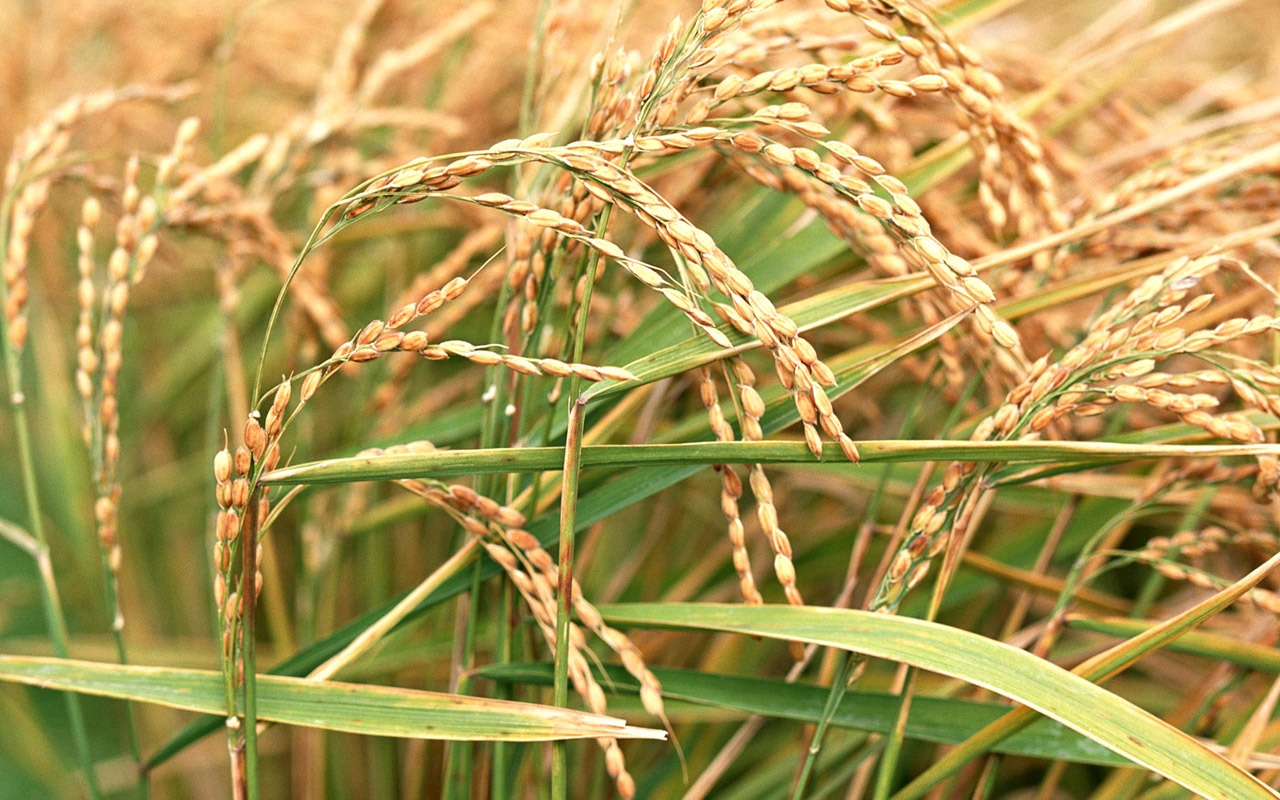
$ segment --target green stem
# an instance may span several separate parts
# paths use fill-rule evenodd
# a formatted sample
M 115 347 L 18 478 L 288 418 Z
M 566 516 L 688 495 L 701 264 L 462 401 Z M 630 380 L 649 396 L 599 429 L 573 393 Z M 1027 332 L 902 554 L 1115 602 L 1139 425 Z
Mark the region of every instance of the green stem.
M 555 706 L 566 707 L 568 702 L 568 637 L 570 612 L 572 607 L 572 575 L 576 527 L 576 517 L 585 417 L 585 400 L 581 395 L 581 379 L 575 374 L 569 378 L 567 390 L 569 410 L 561 492 L 561 518 L 559 548 L 559 602 L 557 607 L 554 700 Z M 659 72 L 652 91 L 642 104 L 631 131 L 632 135 L 643 130 L 666 87 L 664 80 L 682 66 L 682 59 L 687 55 L 690 33 L 698 29 L 699 14 L 685 33 L 676 49 L 680 56 L 669 59 Z M 585 260 L 582 295 L 579 303 L 571 360 L 578 363 L 582 360 L 587 322 L 597 270 L 595 257 L 588 256 Z M 567 800 L 568 771 L 566 742 L 558 741 L 553 745 L 552 800 Z M 600 213 L 595 228 L 597 237 L 607 232 L 613 206 L 608 204 Z M 629 146 L 619 155 L 618 166 L 625 169 L 634 150 Z
M 495 661 L 501 664 L 511 663 L 513 659 L 513 638 L 514 630 L 511 624 L 514 600 L 510 581 L 502 581 L 500 586 L 499 609 L 499 623 L 497 627 L 497 640 L 495 648 Z M 492 752 L 493 758 L 491 774 L 490 797 L 495 799 L 511 797 L 508 759 L 510 758 L 511 748 L 508 743 L 499 741 L 494 744 Z M 514 696 L 511 684 L 504 682 L 498 685 L 497 698 L 510 701 Z
M 1147 616 L 1168 580 L 1157 570 L 1152 570 L 1139 590 L 1130 613 L 1131 618 L 1140 619 Z M 1208 487 L 1203 491 L 1198 493 L 1196 500 L 1187 507 L 1176 529 L 1180 531 L 1193 530 L 1210 508 L 1215 491 L 1212 487 Z
M 0 537 L 27 553 L 33 558 L 38 557 L 39 547 L 33 537 L 19 526 L 0 518 Z
M 475 663 L 476 634 L 482 572 L 482 562 L 477 559 L 472 566 L 471 586 L 469 592 L 460 598 L 459 602 L 465 604 L 464 637 L 459 667 L 460 677 L 452 693 L 465 696 L 471 693 L 473 685 L 472 673 Z M 474 750 L 478 743 L 463 741 L 449 742 L 443 793 L 444 800 L 468 798 L 473 772 Z
M 822 715 L 812 736 L 801 771 L 795 780 L 791 800 L 801 800 L 814 770 L 827 733 L 836 711 L 842 701 L 853 678 L 855 671 L 864 660 L 842 652 L 843 662 L 828 694 Z
M 804 764 L 793 788 L 793 800 L 801 799 L 813 772 L 835 713 L 855 678 L 856 671 L 865 663 L 865 659 L 851 655 L 847 651 L 839 650 L 836 655 L 839 662 L 836 672 L 836 677 L 830 688 L 822 715 L 811 737 Z M 930 393 L 933 384 L 930 380 L 923 383 L 911 402 L 898 433 L 899 439 L 907 439 L 914 434 L 920 409 Z M 871 497 L 864 518 L 865 522 L 874 523 L 890 477 L 888 466 L 882 469 L 877 488 Z M 962 407 L 958 402 L 956 409 Z
M 224 699 L 226 710 L 226 721 L 225 728 L 234 800 L 243 800 L 244 796 L 241 768 L 242 764 L 236 702 L 235 673 L 235 662 L 234 658 L 235 646 L 236 626 L 233 620 L 228 620 L 226 612 L 228 599 L 219 608 L 219 628 L 221 635 Z M 224 579 L 228 575 L 224 571 Z M 228 578 L 227 585 L 231 585 Z
M 555 663 L 554 704 L 558 707 L 568 707 L 568 635 L 572 602 L 573 565 L 576 530 L 576 521 L 585 419 L 586 399 L 582 397 L 582 379 L 573 374 L 568 380 L 567 395 L 569 410 L 561 492 L 561 515 L 559 537 L 559 574 Z M 596 276 L 596 258 L 587 256 L 582 276 L 583 290 L 579 304 L 571 360 L 576 363 L 582 360 L 587 322 Z M 552 780 L 553 800 L 567 800 L 567 741 L 557 741 L 553 748 Z M 600 214 L 595 228 L 601 235 L 607 228 L 613 207 L 607 206 Z M 620 163 L 625 164 L 629 151 L 623 153 Z
M 561 502 L 561 517 L 559 547 L 559 574 L 553 702 L 558 707 L 568 707 L 568 666 L 570 613 L 572 606 L 572 574 L 574 554 L 582 438 L 584 431 L 585 405 L 577 400 L 578 381 L 576 377 L 570 383 L 569 429 L 566 443 Z M 552 770 L 552 800 L 568 800 L 567 743 L 558 740 L 554 746 Z M 584 297 L 584 318 L 588 297 Z
M 14 347 L 9 336 L 9 320 L 7 314 L 0 314 L 0 348 L 3 352 L 6 375 L 22 474 L 24 497 L 29 518 L 29 530 L 37 548 L 35 555 L 40 575 L 41 601 L 55 654 L 63 659 L 69 657 L 69 630 L 59 596 L 51 559 L 51 552 L 45 535 L 28 420 L 26 414 L 20 361 L 21 351 Z M 102 797 L 94 768 L 80 696 L 73 693 L 64 693 L 65 700 L 75 745 L 90 796 L 95 800 Z M 7 251 L 10 235 L 10 222 L 13 211 L 13 191 L 6 196 L 0 212 L 0 241 Z M 8 308 L 9 296 L 7 284 L 0 280 L 0 306 Z
M 241 545 L 243 565 L 241 579 L 243 603 L 242 646 L 244 707 L 243 724 L 247 794 L 249 800 L 257 800 L 259 795 L 258 780 L 257 726 L 256 709 L 256 592 L 259 496 L 254 492 L 245 511 L 245 519 Z
M 533 120 L 534 104 L 537 91 L 538 67 L 545 37 L 547 18 L 551 4 L 550 0 L 541 0 L 539 7 L 534 33 L 526 59 L 518 128 L 519 134 L 524 137 L 529 134 Z
M 241 798 L 241 784 L 238 777 L 238 737 L 236 729 L 230 724 L 236 717 L 236 699 L 234 677 L 234 648 L 235 627 L 226 614 L 226 597 L 220 603 L 214 602 L 214 625 L 219 635 L 218 645 L 223 674 L 223 687 L 225 710 L 225 728 L 233 791 L 236 800 Z M 206 453 L 215 453 L 219 446 L 219 415 L 216 411 L 224 390 L 229 382 L 228 356 L 233 343 L 230 332 L 233 322 L 228 312 L 221 310 L 219 314 L 219 346 L 223 356 L 218 362 L 221 366 L 215 370 L 210 390 L 208 424 L 206 428 Z M 229 593 L 231 584 L 231 569 L 223 570 L 220 564 L 211 562 L 213 577 L 209 585 L 213 586 L 220 575 Z M 212 514 L 217 515 L 217 508 L 210 508 Z M 228 398 L 235 393 L 227 389 Z M 223 546 L 232 547 L 231 542 L 225 542 Z M 210 538 L 218 538 L 215 532 Z
M 873 796 L 874 800 L 885 800 L 891 791 L 894 777 L 898 770 L 898 764 L 905 736 L 905 729 L 914 693 L 916 672 L 913 668 L 907 667 L 902 689 L 899 693 L 899 708 L 894 728 L 886 735 L 884 749 L 877 770 Z
M 55 654 L 61 658 L 69 658 L 68 641 L 69 635 L 58 591 L 48 546 L 41 539 L 36 559 L 41 579 L 42 603 L 50 630 Z M 87 734 L 87 726 L 79 696 L 73 693 L 64 694 L 75 745 L 90 795 L 95 800 L 102 797 L 95 772 Z
M 123 632 L 123 618 L 119 603 L 116 573 L 110 568 L 108 551 L 101 547 L 102 567 L 104 586 L 108 608 L 112 610 L 113 616 L 111 626 L 118 664 L 125 665 L 129 663 Z M 147 772 L 142 768 L 143 758 L 137 718 L 133 701 L 125 701 L 126 726 L 128 730 L 130 751 L 138 770 L 137 774 L 136 793 L 139 800 L 149 800 L 149 785 Z

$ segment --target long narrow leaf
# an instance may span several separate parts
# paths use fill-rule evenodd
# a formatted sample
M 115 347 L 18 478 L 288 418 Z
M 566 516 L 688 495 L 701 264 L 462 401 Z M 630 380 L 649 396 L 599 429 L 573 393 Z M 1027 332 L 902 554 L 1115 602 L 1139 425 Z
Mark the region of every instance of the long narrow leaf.
M 1201 631 L 1192 631 L 1165 646 L 1168 650 L 1231 663 L 1244 667 L 1274 673 L 1280 673 L 1280 652 L 1275 648 Z M 1067 621 L 1068 627 L 1119 637 L 1131 637 L 1149 630 L 1160 623 L 1157 621 L 1116 617 L 1096 618 L 1079 615 L 1069 615 Z
M 579 504 L 578 525 L 581 529 L 651 496 L 689 477 L 705 466 L 699 463 L 674 466 L 639 466 L 622 472 L 611 480 L 585 494 Z M 839 382 L 836 392 L 847 392 L 901 358 L 931 344 L 958 321 L 958 315 L 896 340 L 875 343 L 833 359 L 830 364 Z M 397 597 L 303 649 L 271 670 L 273 675 L 303 675 L 337 652 L 402 598 Z M 149 768 L 163 763 L 202 737 L 216 730 L 220 721 L 212 716 L 195 721 L 176 734 L 148 759 Z M 771 408 L 761 423 L 765 433 L 772 433 L 793 422 L 797 416 L 794 406 L 776 386 L 769 386 L 763 393 Z M 426 599 L 405 622 L 410 622 L 434 606 L 455 596 L 471 584 L 468 579 L 452 579 Z M 547 546 L 555 540 L 556 526 L 554 517 L 543 517 L 532 522 L 528 530 Z M 666 435 L 689 438 L 707 434 L 707 424 L 704 416 L 691 425 L 677 426 Z M 500 570 L 494 563 L 486 563 L 481 566 L 483 578 L 493 577 Z M 423 505 L 414 500 L 414 509 Z
M 663 698 L 813 724 L 821 719 L 828 688 L 777 680 L 656 667 L 651 669 L 662 683 Z M 944 744 L 958 744 L 1008 711 L 1007 705 L 949 698 L 914 697 L 906 731 L 908 738 Z M 1132 762 L 1055 721 L 1044 719 L 998 744 L 997 752 L 1047 759 L 1060 759 L 1109 766 L 1133 766 Z M 834 726 L 885 734 L 893 729 L 899 713 L 900 697 L 879 692 L 849 691 L 832 718 Z M 545 685 L 551 680 L 550 664 L 511 664 L 483 666 L 476 671 L 477 676 L 495 680 Z M 605 667 L 606 680 L 600 683 L 607 689 L 638 693 L 639 683 L 621 668 Z
M 921 620 L 849 609 L 668 603 L 615 605 L 600 608 L 607 619 L 616 624 L 731 632 L 835 647 L 904 663 L 960 679 L 1004 695 L 1058 721 L 1119 754 L 1211 800 L 1250 800 L 1280 796 L 1247 772 L 1175 728 L 1120 697 L 1027 652 L 971 632 Z
M 292 678 L 262 675 L 258 677 L 258 717 L 264 721 L 370 735 L 431 739 L 481 741 L 539 741 L 602 737 L 663 739 L 664 731 L 630 726 L 616 718 L 539 705 L 390 687 L 336 682 L 313 682 Z M 0 656 L 0 680 L 42 687 L 155 704 L 207 714 L 226 714 L 221 674 L 212 671 L 111 664 L 55 658 Z
M 705 364 L 758 347 L 761 342 L 754 337 L 743 334 L 728 324 L 723 324 L 718 327 L 734 345 L 729 349 L 720 348 L 703 335 L 695 335 L 626 364 L 626 368 L 637 377 L 637 381 L 607 382 L 594 385 L 583 394 L 589 399 L 682 373 Z M 812 330 L 840 319 L 916 293 L 933 284 L 929 278 L 921 276 L 907 276 L 856 284 L 829 291 L 783 307 L 779 310 L 795 321 L 802 331 Z
M 1093 463 L 1166 458 L 1217 458 L 1280 454 L 1280 445 L 1140 445 L 1098 442 L 923 440 L 919 441 L 881 440 L 859 442 L 863 463 L 950 460 L 1006 462 Z M 564 447 L 501 448 L 404 454 L 388 454 L 316 461 L 276 470 L 263 478 L 265 484 L 312 484 L 554 470 L 563 464 Z M 709 465 L 719 463 L 816 463 L 821 461 L 801 442 L 751 441 L 634 445 L 597 445 L 582 448 L 582 469 L 620 469 L 641 466 Z M 830 457 L 824 463 L 849 466 L 843 458 Z

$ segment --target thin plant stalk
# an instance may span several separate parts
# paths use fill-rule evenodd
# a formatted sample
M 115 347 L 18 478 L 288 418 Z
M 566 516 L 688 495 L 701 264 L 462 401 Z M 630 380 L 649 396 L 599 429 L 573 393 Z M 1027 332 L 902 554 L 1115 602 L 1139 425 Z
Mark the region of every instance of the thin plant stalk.
M 527 135 L 532 124 L 537 83 L 537 70 L 545 38 L 547 16 L 551 5 L 551 0 L 541 0 L 537 14 L 537 21 L 526 59 L 518 128 L 522 135 Z M 500 367 L 490 367 L 487 371 L 487 386 L 493 387 L 493 396 L 489 398 L 488 412 L 484 416 L 481 441 L 484 446 L 495 446 L 503 436 L 504 408 L 502 386 L 507 383 Z M 508 747 L 503 743 L 496 743 L 493 748 L 494 774 L 490 792 L 496 797 L 505 785 L 505 762 Z M 503 311 L 512 296 L 510 281 L 502 281 L 489 338 L 496 340 L 501 330 Z M 480 493 L 492 496 L 494 480 L 493 476 L 481 476 L 478 480 Z M 468 626 L 468 643 L 467 656 L 471 658 L 474 641 L 474 624 Z M 500 604 L 505 612 L 510 599 L 507 586 L 504 582 L 502 596 L 507 602 Z M 451 797 L 454 792 L 453 782 L 445 780 L 445 798 Z M 477 564 L 472 590 L 479 587 L 479 569 Z M 519 170 L 512 172 L 511 180 L 513 188 L 517 185 Z M 449 745 L 448 750 L 461 749 L 461 745 Z M 456 766 L 451 758 L 448 766 L 450 770 Z M 502 780 L 498 781 L 499 770 L 502 774 Z
M 248 800 L 259 800 L 256 699 L 256 601 L 257 551 L 259 526 L 257 497 L 251 497 L 247 508 L 241 546 L 243 562 L 241 581 L 244 600 L 244 610 L 241 630 L 242 640 L 241 650 L 243 667 L 244 726 L 245 772 Z
M 499 591 L 499 623 L 497 627 L 497 640 L 495 650 L 495 660 L 499 663 L 510 663 L 513 659 L 513 629 L 509 623 L 514 605 L 514 599 L 510 582 L 502 581 Z M 507 788 L 510 781 L 508 769 L 508 761 L 511 756 L 511 748 L 506 742 L 496 742 L 492 749 L 492 764 L 490 778 L 490 798 L 507 798 Z M 510 683 L 502 683 L 499 688 L 497 695 L 499 699 L 510 700 L 513 694 Z
M 805 752 L 805 759 L 792 789 L 792 799 L 800 800 L 818 764 L 818 758 L 836 712 L 867 660 L 838 649 L 836 675 L 827 694 L 827 701 L 823 706 L 822 715 L 809 738 L 809 748 Z M 913 398 L 899 432 L 899 439 L 909 439 L 915 432 L 915 420 L 919 418 L 918 412 L 927 397 L 929 381 L 925 381 Z M 888 466 L 882 469 L 877 490 L 872 496 L 864 518 L 873 522 L 884 496 L 884 487 L 888 482 Z M 963 398 L 955 404 L 956 411 L 963 406 L 977 389 L 978 381 L 970 381 Z M 947 428 L 954 426 L 956 413 L 952 412 L 947 421 Z
M 855 679 L 861 666 L 865 665 L 865 659 L 846 655 L 840 666 L 835 679 L 827 696 L 822 715 L 811 737 L 800 772 L 796 778 L 791 796 L 793 800 L 801 800 L 810 781 L 832 720 L 849 687 Z
M 235 635 L 235 626 L 233 621 L 228 619 L 224 609 L 220 609 L 219 620 L 221 635 L 224 643 L 223 664 L 223 677 L 224 699 L 226 706 L 226 724 L 227 746 L 232 778 L 233 797 L 237 800 L 245 800 L 245 787 L 243 781 L 243 750 L 240 745 L 241 741 L 238 731 L 240 724 L 236 709 L 235 665 L 230 653 L 226 652 L 226 642 L 232 641 Z M 234 642 L 229 647 L 234 648 Z
M 30 533 L 37 547 L 35 556 L 40 576 L 41 600 L 55 655 L 61 658 L 69 658 L 69 631 L 56 583 L 48 541 L 44 530 L 41 505 L 35 471 L 34 454 L 26 410 L 19 351 L 15 349 L 9 335 L 8 315 L 0 313 L 0 334 L 11 410 L 13 416 L 18 457 L 22 474 L 24 497 L 29 518 Z M 94 769 L 83 710 L 79 696 L 73 693 L 64 693 L 75 746 L 90 797 L 97 800 L 103 796 Z M 10 222 L 13 211 L 13 200 L 10 194 L 0 208 L 0 241 L 7 249 L 10 236 Z M 4 281 L 0 281 L 0 306 L 9 306 L 9 291 Z
M 566 441 L 561 508 L 558 557 L 559 579 L 556 624 L 556 641 L 553 702 L 558 707 L 568 707 L 568 666 L 570 614 L 572 609 L 572 574 L 574 554 L 579 480 L 581 468 L 581 449 L 586 405 L 578 400 L 577 378 L 571 381 L 568 437 Z M 552 800 L 568 800 L 567 742 L 557 741 L 553 749 L 552 778 Z M 588 287 L 582 307 L 583 328 L 590 291 Z
M 464 695 L 471 694 L 473 683 L 471 673 L 475 664 L 477 606 L 480 599 L 481 563 L 478 559 L 473 563 L 470 590 L 459 598 L 460 607 L 464 608 L 463 633 L 463 644 L 461 650 L 461 660 L 457 667 L 458 681 L 451 693 Z M 448 754 L 444 784 L 444 798 L 463 798 L 467 796 L 467 780 L 473 774 L 474 749 L 478 744 L 470 742 L 450 742 L 447 747 Z
M 981 474 L 976 480 L 978 489 L 970 494 L 957 517 L 951 533 L 952 543 L 948 546 L 943 565 L 931 596 L 928 610 L 924 618 L 930 622 L 936 619 L 944 595 L 959 563 L 959 555 L 967 549 L 969 539 L 994 499 L 994 493 L 982 490 Z M 873 796 L 875 800 L 885 800 L 889 797 L 904 741 L 907 722 L 915 690 L 918 671 L 915 667 L 902 667 L 903 677 L 901 682 L 899 714 L 893 729 L 886 738 L 885 748 L 879 767 Z
M 575 374 L 568 379 L 567 394 L 569 409 L 561 491 L 561 510 L 558 552 L 559 584 L 557 588 L 559 595 L 555 628 L 556 639 L 553 699 L 554 705 L 566 708 L 568 704 L 568 674 L 569 628 L 572 605 L 573 564 L 576 533 L 576 519 L 585 419 L 586 402 L 582 395 L 581 378 Z M 579 306 L 571 353 L 572 362 L 581 361 L 585 343 L 585 334 L 597 269 L 596 257 L 588 254 L 584 260 L 583 289 Z M 558 741 L 553 745 L 552 778 L 552 800 L 567 800 L 568 767 L 567 762 L 568 742 Z M 608 226 L 612 207 L 608 205 L 599 216 L 596 227 L 597 233 L 601 236 Z M 624 151 L 619 163 L 625 166 L 630 151 Z
M 1160 572 L 1152 570 L 1139 591 L 1130 614 L 1131 618 L 1139 619 L 1146 617 L 1167 580 Z M 1187 509 L 1180 520 L 1177 530 L 1193 530 L 1203 516 L 1209 510 L 1215 492 L 1212 487 L 1207 487 Z
M 115 619 L 111 626 L 113 642 L 118 663 L 124 665 L 130 663 L 122 629 L 115 621 L 120 619 L 118 592 L 116 586 L 116 577 L 111 570 L 107 559 L 108 555 L 106 549 L 100 548 L 102 557 L 101 562 L 107 607 L 114 610 Z M 149 781 L 147 772 L 140 767 L 144 763 L 136 713 L 133 701 L 126 701 L 125 705 L 126 727 L 128 732 L 130 751 L 136 765 L 138 765 L 136 791 L 139 800 L 149 800 Z
M 581 380 L 576 374 L 569 377 L 566 396 L 569 408 L 561 492 L 561 509 L 558 557 L 559 581 L 559 601 L 557 607 L 553 703 L 559 707 L 568 707 L 568 637 L 572 600 L 573 565 L 576 530 L 576 518 L 583 438 L 585 425 L 585 403 L 582 397 Z M 589 254 L 584 257 L 583 291 L 579 303 L 571 355 L 572 362 L 581 361 L 597 268 L 596 258 Z M 568 800 L 567 742 L 559 741 L 553 745 L 552 774 L 552 800 Z M 597 235 L 602 235 L 608 228 L 612 206 L 607 206 L 601 211 L 596 224 Z M 651 106 L 647 104 L 638 114 L 637 129 L 642 125 Z M 619 164 L 624 168 L 630 156 L 630 148 L 621 154 Z
M 106 609 L 111 617 L 110 627 L 118 664 L 130 664 L 123 632 L 124 618 L 119 598 L 117 571 L 112 569 L 110 561 L 111 555 L 110 551 L 100 539 L 98 548 Z M 147 800 L 149 793 L 148 775 L 141 767 L 144 762 L 137 720 L 133 702 L 125 701 L 126 728 L 128 732 L 130 752 L 135 762 L 139 766 L 136 793 L 140 800 Z M 103 446 L 104 428 L 98 414 L 92 414 L 93 442 L 91 449 L 94 473 L 101 494 L 106 490 L 105 465 Z M 137 264 L 135 255 L 130 257 L 130 270 Z M 98 332 L 99 342 L 102 336 L 101 327 Z M 150 229 L 153 234 L 158 225 Z
M 370 650 L 389 633 L 427 597 L 449 578 L 457 574 L 474 559 L 479 548 L 479 540 L 471 538 L 422 582 L 405 596 L 379 620 L 369 626 L 343 649 L 307 675 L 307 680 L 318 681 L 328 680 Z
M 533 38 L 530 44 L 526 59 L 518 128 L 519 135 L 528 135 L 533 124 L 534 106 L 542 52 L 546 33 L 547 19 L 551 6 L 551 0 L 542 0 L 539 4 Z
M 34 558 L 38 557 L 39 549 L 38 544 L 31 535 L 19 526 L 0 518 L 0 537 L 27 553 Z

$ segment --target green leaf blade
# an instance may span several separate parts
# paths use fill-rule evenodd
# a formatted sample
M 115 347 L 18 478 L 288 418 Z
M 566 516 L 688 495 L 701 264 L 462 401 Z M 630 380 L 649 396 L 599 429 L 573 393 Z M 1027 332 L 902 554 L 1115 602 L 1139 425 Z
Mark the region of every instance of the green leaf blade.
M 996 462 L 1099 464 L 1121 461 L 1172 458 L 1216 458 L 1280 455 L 1280 445 L 1148 445 L 1111 442 L 917 440 L 875 440 L 858 442 L 863 463 L 917 462 L 941 460 Z M 322 460 L 279 469 L 263 477 L 264 484 L 313 484 L 555 470 L 563 465 L 564 447 L 538 447 L 534 448 L 501 448 L 377 455 Z M 801 441 L 736 441 L 630 445 L 597 445 L 582 447 L 582 469 L 622 469 L 647 466 L 701 466 L 724 463 L 794 464 L 825 463 L 849 469 L 849 463 L 839 456 L 818 458 Z
M 1116 695 L 1027 652 L 964 630 L 921 620 L 855 610 L 808 607 L 744 606 L 675 603 L 671 604 L 630 604 L 601 607 L 601 613 L 613 624 L 719 631 L 817 644 L 901 662 L 987 688 L 1035 709 L 1123 756 L 1211 800 L 1273 800 L 1280 795 L 1225 758 L 1212 752 L 1193 738 Z
M 664 731 L 630 726 L 620 719 L 548 706 L 390 687 L 329 681 L 319 682 L 281 676 L 259 675 L 258 680 L 258 718 L 264 721 L 367 735 L 466 741 L 545 741 L 599 737 L 665 739 Z M 112 664 L 40 657 L 0 656 L 0 680 L 42 687 L 161 705 L 177 709 L 226 716 L 221 674 L 213 671 Z
M 821 718 L 828 692 L 827 687 L 752 677 L 656 667 L 651 669 L 661 682 L 664 699 L 815 724 Z M 915 696 L 906 728 L 906 737 L 941 744 L 958 744 L 1008 712 L 1008 705 L 940 697 Z M 1014 755 L 1107 766 L 1133 766 L 1132 762 L 1051 719 L 1044 718 L 996 745 L 995 751 Z M 900 697 L 879 692 L 849 691 L 835 713 L 831 724 L 850 729 L 883 734 L 892 731 L 898 719 Z M 491 665 L 477 668 L 476 675 L 487 679 L 543 685 L 549 684 L 551 672 L 548 664 Z M 608 665 L 602 687 L 636 694 L 640 684 L 622 669 Z

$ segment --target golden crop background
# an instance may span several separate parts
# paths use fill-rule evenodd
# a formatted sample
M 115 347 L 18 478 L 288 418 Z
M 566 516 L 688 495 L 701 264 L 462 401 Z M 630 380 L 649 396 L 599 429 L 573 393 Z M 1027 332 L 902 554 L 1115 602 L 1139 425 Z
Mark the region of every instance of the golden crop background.
M 635 172 L 657 199 L 563 159 L 600 98 L 587 70 L 600 47 L 635 51 L 618 92 L 636 92 L 674 17 L 697 35 L 699 4 L 674 0 L 617 5 L 579 0 L 168 3 L 12 0 L 0 8 L 0 142 L 19 142 L 67 98 L 130 85 L 181 86 L 167 102 L 126 101 L 72 124 L 65 151 L 38 168 L 54 180 L 16 259 L 7 221 L 6 301 L 30 291 L 6 324 L 29 319 L 30 336 L 5 354 L 19 369 L 34 444 L 22 448 L 15 414 L 0 412 L 0 518 L 19 529 L 0 543 L 0 655 L 55 654 L 39 576 L 21 545 L 33 531 L 24 468 L 29 459 L 74 657 L 115 663 L 109 572 L 101 568 L 103 458 L 120 484 L 109 522 L 120 542 L 119 596 L 130 663 L 233 671 L 244 655 L 217 579 L 243 592 L 237 568 L 210 565 L 222 519 L 249 503 L 214 502 L 213 453 L 236 451 L 249 410 L 270 408 L 277 377 L 287 376 L 297 417 L 274 436 L 283 465 L 383 448 L 565 445 L 565 394 L 595 367 L 623 368 L 662 346 L 693 353 L 736 308 L 784 345 L 717 357 L 706 373 L 691 366 L 609 395 L 584 427 L 587 445 L 752 440 L 751 425 L 796 412 L 809 422 L 763 431 L 763 439 L 821 446 L 828 463 L 864 440 L 1125 441 L 1145 446 L 1272 443 L 1280 401 L 1277 222 L 1280 148 L 1280 8 L 1273 2 L 952 2 L 935 9 L 945 35 L 971 46 L 1005 91 L 976 99 L 1026 123 L 970 151 L 957 84 L 900 86 L 923 72 L 909 56 L 872 71 L 884 84 L 865 91 L 788 88 L 729 98 L 706 123 L 724 136 L 630 153 L 638 135 L 677 137 L 701 124 L 687 115 L 730 76 L 819 62 L 831 65 L 904 44 L 867 33 L 860 20 L 896 25 L 908 3 L 884 0 L 855 15 L 796 0 L 747 16 L 708 71 L 675 71 L 691 93 L 661 126 L 636 107 L 606 124 L 591 155 Z M 574 572 L 584 601 L 810 602 L 925 616 L 1025 648 L 1068 669 L 1116 642 L 1063 615 L 1164 620 L 1234 581 L 1277 551 L 1276 455 L 1199 460 L 1156 454 L 1130 464 L 1059 464 L 1022 481 L 1016 465 L 962 459 L 834 466 L 799 462 L 700 470 L 660 491 L 643 490 L 579 534 Z M 557 604 L 507 583 L 519 569 L 553 579 L 554 535 L 532 544 L 561 518 L 559 472 L 313 488 L 295 498 L 258 484 L 264 452 L 245 476 L 282 511 L 265 542 L 256 635 L 260 669 L 279 662 L 423 580 L 462 548 L 481 539 L 508 573 L 430 609 L 339 674 L 347 680 L 551 703 L 549 689 L 473 677 L 476 667 L 553 659 L 545 630 Z M 262 797 L 543 797 L 554 779 L 549 746 L 496 748 L 274 728 L 260 739 Z M 682 749 L 653 742 L 570 746 L 569 797 L 789 797 L 815 722 L 772 718 L 753 731 L 743 708 L 667 701 L 663 711 Z M 1258 661 L 1275 643 L 1276 583 L 1271 579 L 1205 626 L 1241 651 L 1153 652 L 1107 687 L 1190 733 L 1217 741 L 1274 787 L 1273 666 Z M 601 636 L 586 607 L 576 611 L 598 643 L 584 658 L 622 664 L 644 686 L 661 667 L 827 686 L 840 683 L 841 656 L 794 647 L 744 637 L 637 630 Z M 87 797 L 67 709 L 60 695 L 0 683 L 0 797 Z M 983 756 L 934 789 L 931 797 L 1166 798 L 1184 790 L 1137 770 L 1016 756 Z M 105 374 L 77 351 L 77 238 L 87 197 L 102 207 L 91 237 L 95 359 L 106 361 L 106 264 L 142 211 L 128 201 L 132 155 L 139 156 L 135 188 L 161 209 L 128 248 L 156 233 L 154 259 L 130 273 L 119 342 L 118 423 L 100 410 Z M 946 751 L 910 736 L 895 762 L 877 734 L 836 726 L 805 797 L 891 797 Z M 151 775 L 151 797 L 225 797 L 237 787 L 221 730 L 164 761 Z M 124 703 L 86 698 L 87 739 L 104 798 L 138 796 Z M 448 296 L 420 320 L 429 360 L 370 352 L 358 332 L 435 290 Z M 933 277 L 926 286 L 846 312 L 788 343 L 786 308 L 827 292 L 841 304 L 907 273 Z M 995 701 L 986 690 L 870 660 L 854 689 Z M 718 263 L 715 249 L 660 218 L 668 207 L 701 229 L 783 314 L 713 281 L 704 291 L 684 261 Z M 419 172 L 538 130 L 553 136 L 507 146 L 511 163 L 439 189 Z M 193 719 L 185 712 L 135 704 L 142 755 L 152 756 Z M 830 363 L 842 382 L 876 357 L 866 383 L 830 389 L 830 410 L 787 383 Z M 266 352 L 261 397 L 251 396 L 272 302 L 298 254 L 306 253 Z M 607 713 L 662 728 L 653 695 L 609 694 Z M 352 340 L 373 363 L 334 366 L 301 404 L 305 373 Z M 364 100 L 359 91 L 384 54 L 429 49 Z M 588 252 L 610 254 L 585 314 L 576 275 Z M 613 466 L 581 473 L 584 503 L 632 474 Z M 589 237 L 608 203 L 650 214 L 615 213 L 601 237 L 626 251 L 626 262 Z M 967 283 L 920 238 L 984 270 Z M 807 152 L 843 171 L 846 192 L 804 166 Z M 288 141 L 279 180 L 261 176 L 273 141 Z M 760 115 L 783 104 L 825 133 Z M 20 218 L 24 185 L 8 183 L 5 213 Z M 538 81 L 526 86 L 530 44 L 542 36 Z M 306 239 L 320 223 L 340 231 L 312 251 Z M 779 150 L 741 144 L 728 133 L 765 135 Z M 217 165 L 246 142 L 248 156 L 223 175 Z M 582 682 L 574 707 L 605 710 Z M 108 429 L 118 424 L 119 458 L 103 456 Z M 1008 256 L 1067 229 L 1063 244 Z M 155 180 L 169 152 L 178 153 L 168 185 Z M 94 388 L 87 419 L 77 363 Z M 496 515 L 473 491 L 519 510 Z M 885 355 L 886 344 L 915 334 L 912 347 Z M 538 220 L 521 200 L 556 212 Z M 1034 196 L 1041 169 L 1053 187 Z

